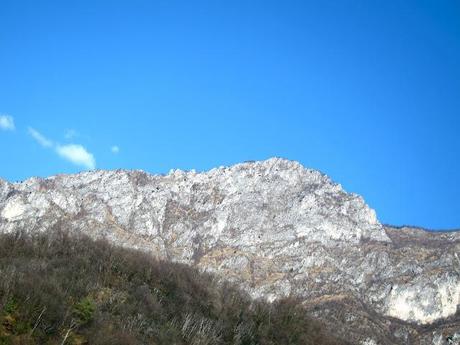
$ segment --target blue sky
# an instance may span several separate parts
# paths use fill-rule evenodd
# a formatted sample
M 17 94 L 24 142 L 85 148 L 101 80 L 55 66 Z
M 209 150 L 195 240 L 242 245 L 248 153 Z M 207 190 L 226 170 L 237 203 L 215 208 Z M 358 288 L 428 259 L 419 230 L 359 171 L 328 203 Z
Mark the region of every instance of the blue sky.
M 0 176 L 11 181 L 22 180 L 28 177 L 77 172 L 86 169 L 141 169 L 153 173 L 163 173 L 172 168 L 205 170 L 217 166 L 278 156 L 299 161 L 306 166 L 321 170 L 343 185 L 346 190 L 362 194 L 383 223 L 412 224 L 433 228 L 460 228 L 460 3 L 456 1 L 189 1 L 40 1 L 0 0 L 0 143 L 3 159 L 0 168 Z

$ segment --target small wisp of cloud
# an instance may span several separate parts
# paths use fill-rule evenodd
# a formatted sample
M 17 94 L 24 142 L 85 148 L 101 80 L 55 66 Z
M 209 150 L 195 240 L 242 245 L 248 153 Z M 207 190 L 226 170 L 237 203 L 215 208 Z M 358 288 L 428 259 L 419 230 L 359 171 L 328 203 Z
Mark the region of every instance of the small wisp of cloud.
M 111 147 L 111 152 L 114 154 L 118 154 L 120 150 L 120 148 L 116 145 L 115 145 Z
M 28 132 L 32 137 L 34 139 L 43 147 L 48 148 L 52 147 L 54 145 L 52 141 L 48 139 L 43 135 L 39 132 L 33 128 L 29 127 L 28 130 Z
M 89 152 L 86 148 L 81 145 L 77 144 L 70 144 L 62 145 L 58 143 L 55 143 L 47 138 L 42 134 L 33 128 L 29 127 L 28 130 L 29 135 L 40 145 L 45 148 L 50 148 L 62 158 L 76 165 L 81 166 L 87 169 L 92 170 L 96 168 L 96 162 L 93 154 Z
M 70 140 L 75 138 L 79 136 L 79 134 L 76 130 L 72 129 L 69 129 L 65 131 L 64 137 L 65 139 Z
M 55 149 L 59 156 L 77 165 L 82 166 L 86 168 L 91 170 L 95 169 L 96 165 L 95 160 L 93 154 L 89 153 L 83 146 L 75 144 L 70 144 L 68 145 L 57 145 Z
M 15 130 L 15 126 L 13 117 L 5 114 L 6 115 L 0 115 L 0 129 L 5 130 L 11 130 L 11 131 Z

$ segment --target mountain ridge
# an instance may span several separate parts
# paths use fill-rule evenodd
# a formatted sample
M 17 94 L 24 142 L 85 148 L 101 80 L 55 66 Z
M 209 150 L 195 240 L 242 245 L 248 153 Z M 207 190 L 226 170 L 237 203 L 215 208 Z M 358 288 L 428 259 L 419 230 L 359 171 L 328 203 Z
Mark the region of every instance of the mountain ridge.
M 385 344 L 405 343 L 410 339 L 421 339 L 429 344 L 447 329 L 442 320 L 456 318 L 460 286 L 460 276 L 456 266 L 460 240 L 459 233 L 430 235 L 410 230 L 396 233 L 394 228 L 382 225 L 378 220 L 374 210 L 368 207 L 360 195 L 345 192 L 342 187 L 321 172 L 305 168 L 298 162 L 273 158 L 259 162 L 250 162 L 212 169 L 206 172 L 172 170 L 166 175 L 151 175 L 141 171 L 118 170 L 110 171 L 99 170 L 70 175 L 57 175 L 46 179 L 32 178 L 20 183 L 0 183 L 0 232 L 10 232 L 21 227 L 34 231 L 43 231 L 65 224 L 71 231 L 82 232 L 94 237 L 105 237 L 116 244 L 146 250 L 159 257 L 192 265 L 236 283 L 256 298 L 271 300 L 291 295 L 300 296 L 322 320 L 335 319 L 343 334 L 350 334 L 357 344 L 369 341 Z M 418 324 L 429 328 L 436 323 L 441 324 L 428 333 L 420 331 Z M 348 308 L 350 313 L 341 315 Z

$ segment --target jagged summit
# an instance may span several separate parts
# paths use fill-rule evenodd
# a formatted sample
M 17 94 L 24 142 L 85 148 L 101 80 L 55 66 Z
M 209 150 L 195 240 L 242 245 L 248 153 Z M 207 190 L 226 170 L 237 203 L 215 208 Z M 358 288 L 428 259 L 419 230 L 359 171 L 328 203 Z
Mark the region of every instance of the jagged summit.
M 251 235 L 251 244 L 256 244 L 271 236 L 292 240 L 306 238 L 326 244 L 356 243 L 363 239 L 382 241 L 389 241 L 373 210 L 368 207 L 360 196 L 346 193 L 340 185 L 334 183 L 325 175 L 317 171 L 305 168 L 297 162 L 278 158 L 274 158 L 263 161 L 243 163 L 228 167 L 220 167 L 200 174 L 193 171 L 172 170 L 168 175 L 150 175 L 141 171 L 128 171 L 124 170 L 108 171 L 99 170 L 72 175 L 57 175 L 46 179 L 32 178 L 12 186 L 15 191 L 33 191 L 37 194 L 18 195 L 8 201 L 1 216 L 10 221 L 20 221 L 24 216 L 39 215 L 48 211 L 60 211 L 72 216 L 85 209 L 88 218 L 104 223 L 109 214 L 124 230 L 153 235 L 163 232 L 164 224 L 156 224 L 160 216 L 168 213 L 170 205 L 176 204 L 197 218 L 200 213 L 206 212 L 211 216 L 204 222 L 194 223 L 193 230 L 202 235 L 206 234 L 216 242 L 222 238 L 232 238 L 236 242 L 241 235 L 230 236 L 228 230 L 233 229 L 244 230 L 245 243 Z M 94 205 L 97 198 L 106 206 L 104 210 Z
M 235 282 L 254 296 L 270 300 L 289 295 L 301 296 L 316 315 L 335 325 L 340 323 L 343 334 L 352 334 L 357 343 L 367 341 L 362 330 L 376 335 L 376 339 L 387 339 L 383 344 L 401 344 L 418 332 L 418 328 L 411 328 L 408 323 L 427 324 L 454 317 L 460 298 L 460 273 L 458 256 L 460 235 L 443 235 L 434 240 L 424 235 L 415 237 L 381 225 L 374 212 L 359 195 L 345 192 L 342 187 L 320 172 L 302 167 L 300 163 L 279 158 L 273 158 L 259 162 L 247 162 L 202 172 L 175 170 L 166 175 L 153 175 L 140 171 L 117 170 L 113 171 L 95 170 L 72 175 L 58 175 L 43 179 L 35 178 L 12 184 L 0 181 L 0 233 L 21 229 L 32 231 L 45 231 L 54 227 L 64 227 L 70 231 L 83 232 L 95 237 L 104 237 L 119 245 L 146 250 L 159 257 L 190 264 Z M 433 331 L 427 339 L 434 337 Z

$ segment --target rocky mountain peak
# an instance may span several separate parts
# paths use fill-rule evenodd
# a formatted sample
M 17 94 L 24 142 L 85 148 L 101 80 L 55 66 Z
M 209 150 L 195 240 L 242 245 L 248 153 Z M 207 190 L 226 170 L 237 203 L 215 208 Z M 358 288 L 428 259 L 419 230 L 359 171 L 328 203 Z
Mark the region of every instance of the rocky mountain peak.
M 202 235 L 207 234 L 216 242 L 224 238 L 240 241 L 243 234 L 245 244 L 256 245 L 274 237 L 290 241 L 305 238 L 328 245 L 340 245 L 348 243 L 358 243 L 363 240 L 389 241 L 373 210 L 368 207 L 360 196 L 346 193 L 340 185 L 334 183 L 325 175 L 317 171 L 305 168 L 297 162 L 276 158 L 264 161 L 243 163 L 228 167 L 222 167 L 203 172 L 173 170 L 166 176 L 150 175 L 140 171 L 94 171 L 71 175 L 59 175 L 45 179 L 34 178 L 14 185 L 14 190 L 30 193 L 17 196 L 6 203 L 6 210 L 21 208 L 26 204 L 24 216 L 40 213 L 57 206 L 56 211 L 73 214 L 86 210 L 89 218 L 103 223 L 108 212 L 118 223 L 129 231 L 151 234 L 161 233 L 163 224 L 153 225 L 161 215 L 165 215 L 173 204 L 182 209 L 186 209 L 197 218 L 199 214 L 208 214 L 204 222 L 193 223 L 193 230 Z M 96 199 L 106 206 L 104 210 L 94 205 Z M 15 221 L 21 220 L 22 216 L 13 212 Z M 4 218 L 11 221 L 10 213 L 6 212 Z M 239 229 L 231 236 L 231 229 Z M 138 222 L 139 218 L 151 221 Z M 135 219 L 137 224 L 130 224 Z
M 0 233 L 23 229 L 30 231 L 44 231 L 57 227 L 64 227 L 70 231 L 86 233 L 93 237 L 104 237 L 119 245 L 145 250 L 161 258 L 190 264 L 238 284 L 256 298 L 274 299 L 284 296 L 294 295 L 303 298 L 305 305 L 326 321 L 342 325 L 343 334 L 352 334 L 357 343 L 369 341 L 362 337 L 362 329 L 389 344 L 407 343 L 403 340 L 420 335 L 417 327 L 411 328 L 410 323 L 429 325 L 454 316 L 460 299 L 460 272 L 458 255 L 460 235 L 439 235 L 436 240 L 417 230 L 417 236 L 382 226 L 373 211 L 359 195 L 345 192 L 342 187 L 320 172 L 302 167 L 300 163 L 278 158 L 272 158 L 264 161 L 243 163 L 204 172 L 173 170 L 166 175 L 152 175 L 142 171 L 115 170 L 111 171 L 96 170 L 72 175 L 57 175 L 45 179 L 32 178 L 20 183 L 11 184 L 0 181 Z M 439 335 L 439 328 L 431 332 L 427 339 Z

